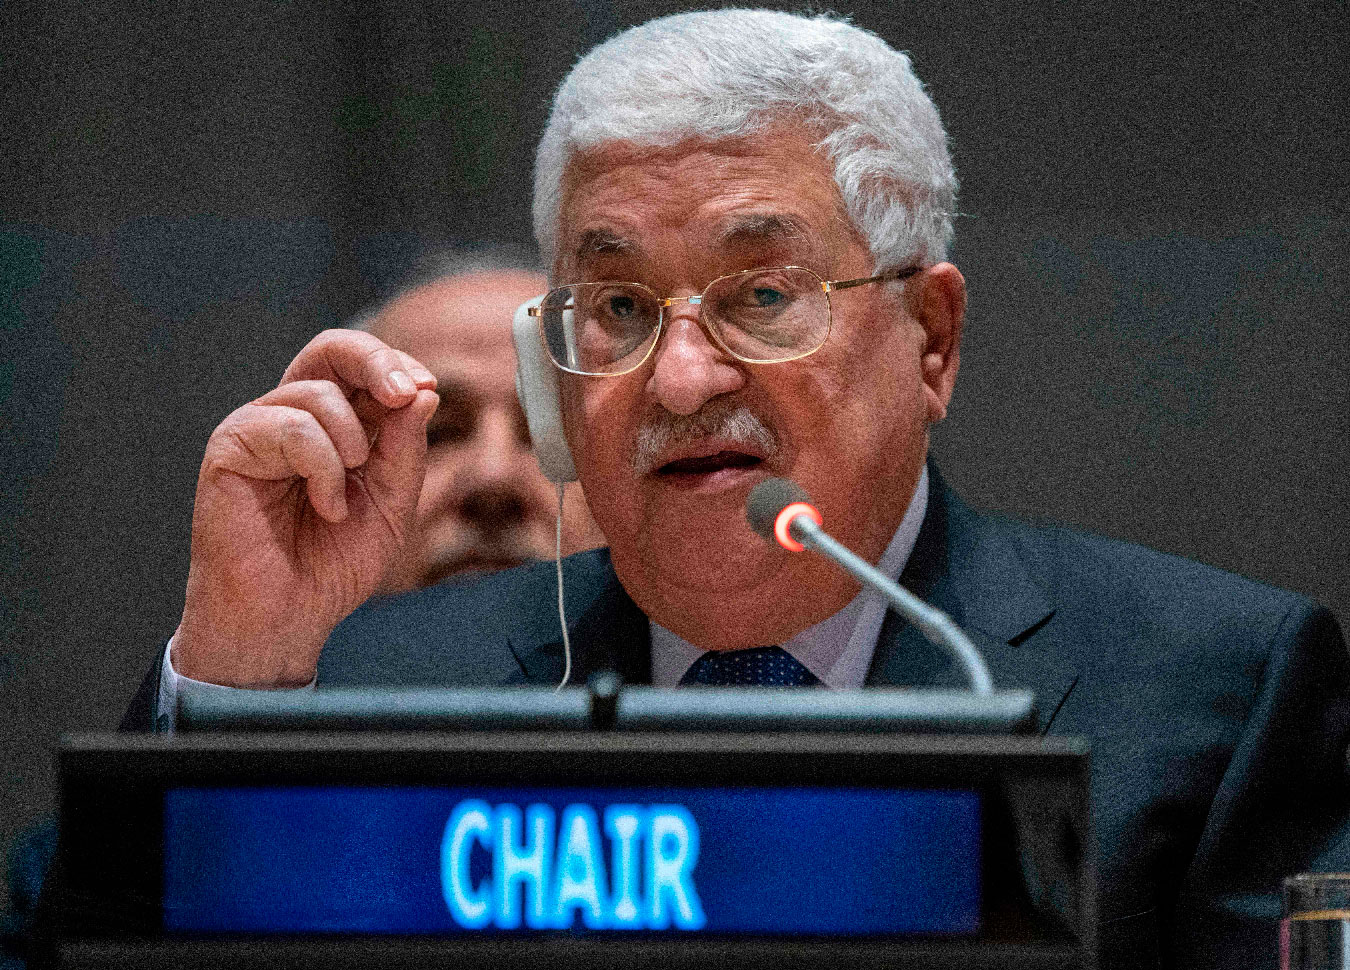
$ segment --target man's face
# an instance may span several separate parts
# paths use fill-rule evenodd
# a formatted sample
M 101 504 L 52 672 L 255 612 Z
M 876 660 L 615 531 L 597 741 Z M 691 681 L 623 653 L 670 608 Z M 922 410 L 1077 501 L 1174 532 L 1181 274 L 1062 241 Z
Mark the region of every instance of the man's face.
M 385 580 L 384 592 L 430 585 L 456 573 L 500 569 L 532 559 L 552 558 L 555 544 L 556 495 L 535 464 L 524 416 L 514 389 L 515 355 L 509 332 L 515 307 L 548 288 L 543 277 L 532 273 L 500 271 L 447 278 L 409 292 L 384 308 L 371 330 L 385 342 L 416 357 L 437 377 L 440 405 L 429 423 L 426 473 L 417 510 L 417 532 L 409 555 Z M 565 513 L 565 552 L 601 544 L 578 488 L 570 487 Z
M 950 337 L 960 337 L 959 273 L 946 264 L 909 280 L 901 291 L 876 283 L 832 294 L 833 330 L 822 349 L 798 362 L 746 365 L 720 350 L 699 325 L 696 306 L 675 305 L 668 313 L 660 341 L 645 365 L 626 376 L 603 378 L 563 375 L 564 419 L 578 469 L 624 586 L 649 616 L 700 646 L 719 649 L 775 643 L 842 608 L 858 589 L 853 581 L 815 557 L 788 553 L 751 533 L 743 509 L 750 487 L 768 476 L 792 478 L 812 495 L 830 532 L 873 562 L 879 558 L 908 506 L 926 453 L 928 424 L 942 416 L 956 372 L 955 340 L 935 342 L 930 319 L 945 314 Z M 866 277 L 873 270 L 867 247 L 845 215 L 827 163 L 794 127 L 778 127 L 752 139 L 687 143 L 655 151 L 612 142 L 576 157 L 566 172 L 555 278 L 556 282 L 625 281 L 644 283 L 663 297 L 697 293 L 718 276 L 749 268 L 799 265 L 828 280 Z

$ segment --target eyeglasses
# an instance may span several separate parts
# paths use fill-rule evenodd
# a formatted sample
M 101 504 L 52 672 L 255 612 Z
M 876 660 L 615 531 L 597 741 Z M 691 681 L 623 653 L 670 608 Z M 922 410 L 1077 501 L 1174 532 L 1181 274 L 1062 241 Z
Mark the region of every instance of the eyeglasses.
M 805 267 L 789 266 L 738 272 L 714 279 L 699 295 L 661 298 L 646 285 L 628 282 L 579 283 L 552 289 L 529 314 L 539 319 L 541 333 L 551 359 L 561 370 L 584 376 L 622 376 L 642 366 L 659 340 L 666 308 L 681 303 L 700 306 L 699 320 L 716 344 L 734 358 L 753 364 L 789 362 L 812 354 L 824 344 L 831 330 L 830 292 L 872 283 L 904 279 L 919 272 L 920 267 L 891 271 L 871 277 L 829 282 Z

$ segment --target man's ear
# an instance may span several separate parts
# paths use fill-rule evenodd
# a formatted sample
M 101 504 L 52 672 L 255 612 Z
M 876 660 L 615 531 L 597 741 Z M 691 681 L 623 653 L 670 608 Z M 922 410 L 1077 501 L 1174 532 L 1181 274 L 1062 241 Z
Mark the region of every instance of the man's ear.
M 909 307 L 924 331 L 925 339 L 921 357 L 921 373 L 929 423 L 936 423 L 946 416 L 960 363 L 960 345 L 966 305 L 966 290 L 963 276 L 953 264 L 944 262 L 925 270 L 910 282 L 915 291 Z

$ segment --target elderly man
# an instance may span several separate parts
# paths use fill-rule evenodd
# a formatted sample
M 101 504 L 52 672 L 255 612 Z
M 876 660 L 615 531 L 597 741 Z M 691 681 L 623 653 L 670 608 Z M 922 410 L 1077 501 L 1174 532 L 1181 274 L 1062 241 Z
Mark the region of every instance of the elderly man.
M 435 375 L 440 402 L 428 424 L 425 472 L 410 539 L 381 582 L 380 593 L 390 594 L 434 584 L 452 576 L 491 571 L 554 557 L 559 541 L 564 555 L 605 543 L 589 514 L 579 485 L 568 486 L 563 500 L 561 538 L 557 534 L 558 502 L 554 487 L 543 477 L 533 457 L 526 420 L 516 396 L 514 380 L 516 358 L 509 330 L 515 307 L 548 287 L 545 279 L 524 256 L 503 246 L 470 250 L 438 249 L 425 254 L 376 306 L 358 315 L 351 325 L 416 358 Z
M 744 521 L 747 492 L 767 476 L 790 477 L 811 493 L 836 537 L 954 616 L 983 648 L 997 685 L 1035 690 L 1044 728 L 1092 738 L 1104 966 L 1267 966 L 1275 961 L 1269 895 L 1283 873 L 1325 864 L 1346 816 L 1347 656 L 1333 618 L 1306 599 L 1124 544 L 982 516 L 962 505 L 927 459 L 929 427 L 943 417 L 956 380 L 965 297 L 963 277 L 946 259 L 956 187 L 940 120 L 903 55 L 846 22 L 757 11 L 720 11 L 664 18 L 616 36 L 579 63 L 559 91 L 538 153 L 536 224 L 554 287 L 536 311 L 547 379 L 556 383 L 565 441 L 535 441 L 557 479 L 576 471 L 611 548 L 564 562 L 571 659 L 556 628 L 551 566 L 503 572 L 470 589 L 442 587 L 357 610 L 411 536 L 437 379 L 423 363 L 365 333 L 325 333 L 300 352 L 275 390 L 229 416 L 210 440 L 199 480 L 185 609 L 167 658 L 148 678 L 127 723 L 148 726 L 176 690 L 365 683 L 550 683 L 612 665 L 631 680 L 669 686 L 686 681 L 920 685 L 952 683 L 952 666 L 896 617 L 885 617 L 833 566 L 765 544 Z

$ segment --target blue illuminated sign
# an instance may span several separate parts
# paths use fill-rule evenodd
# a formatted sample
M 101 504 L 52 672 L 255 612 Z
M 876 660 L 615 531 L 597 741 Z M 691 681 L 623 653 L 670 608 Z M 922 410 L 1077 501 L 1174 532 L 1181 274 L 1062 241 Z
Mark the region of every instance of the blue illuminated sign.
M 531 804 L 523 811 L 515 804 L 493 806 L 476 799 L 459 803 L 447 824 L 441 855 L 443 893 L 451 915 L 460 926 L 475 929 L 491 925 L 501 929 L 567 929 L 579 918 L 586 929 L 703 929 L 707 923 L 692 876 L 699 849 L 698 826 L 690 812 L 681 806 L 610 805 L 604 809 L 604 827 L 611 849 L 606 854 L 596 810 L 587 804 L 567 804 L 557 816 L 548 804 Z M 469 868 L 475 843 L 492 857 L 492 871 L 475 886 Z
M 186 932 L 444 934 L 534 932 L 654 932 L 770 935 L 879 936 L 974 933 L 979 929 L 981 849 L 980 797 L 968 791 L 740 787 L 672 788 L 425 788 L 289 787 L 285 788 L 178 788 L 165 794 L 164 919 L 166 930 Z

